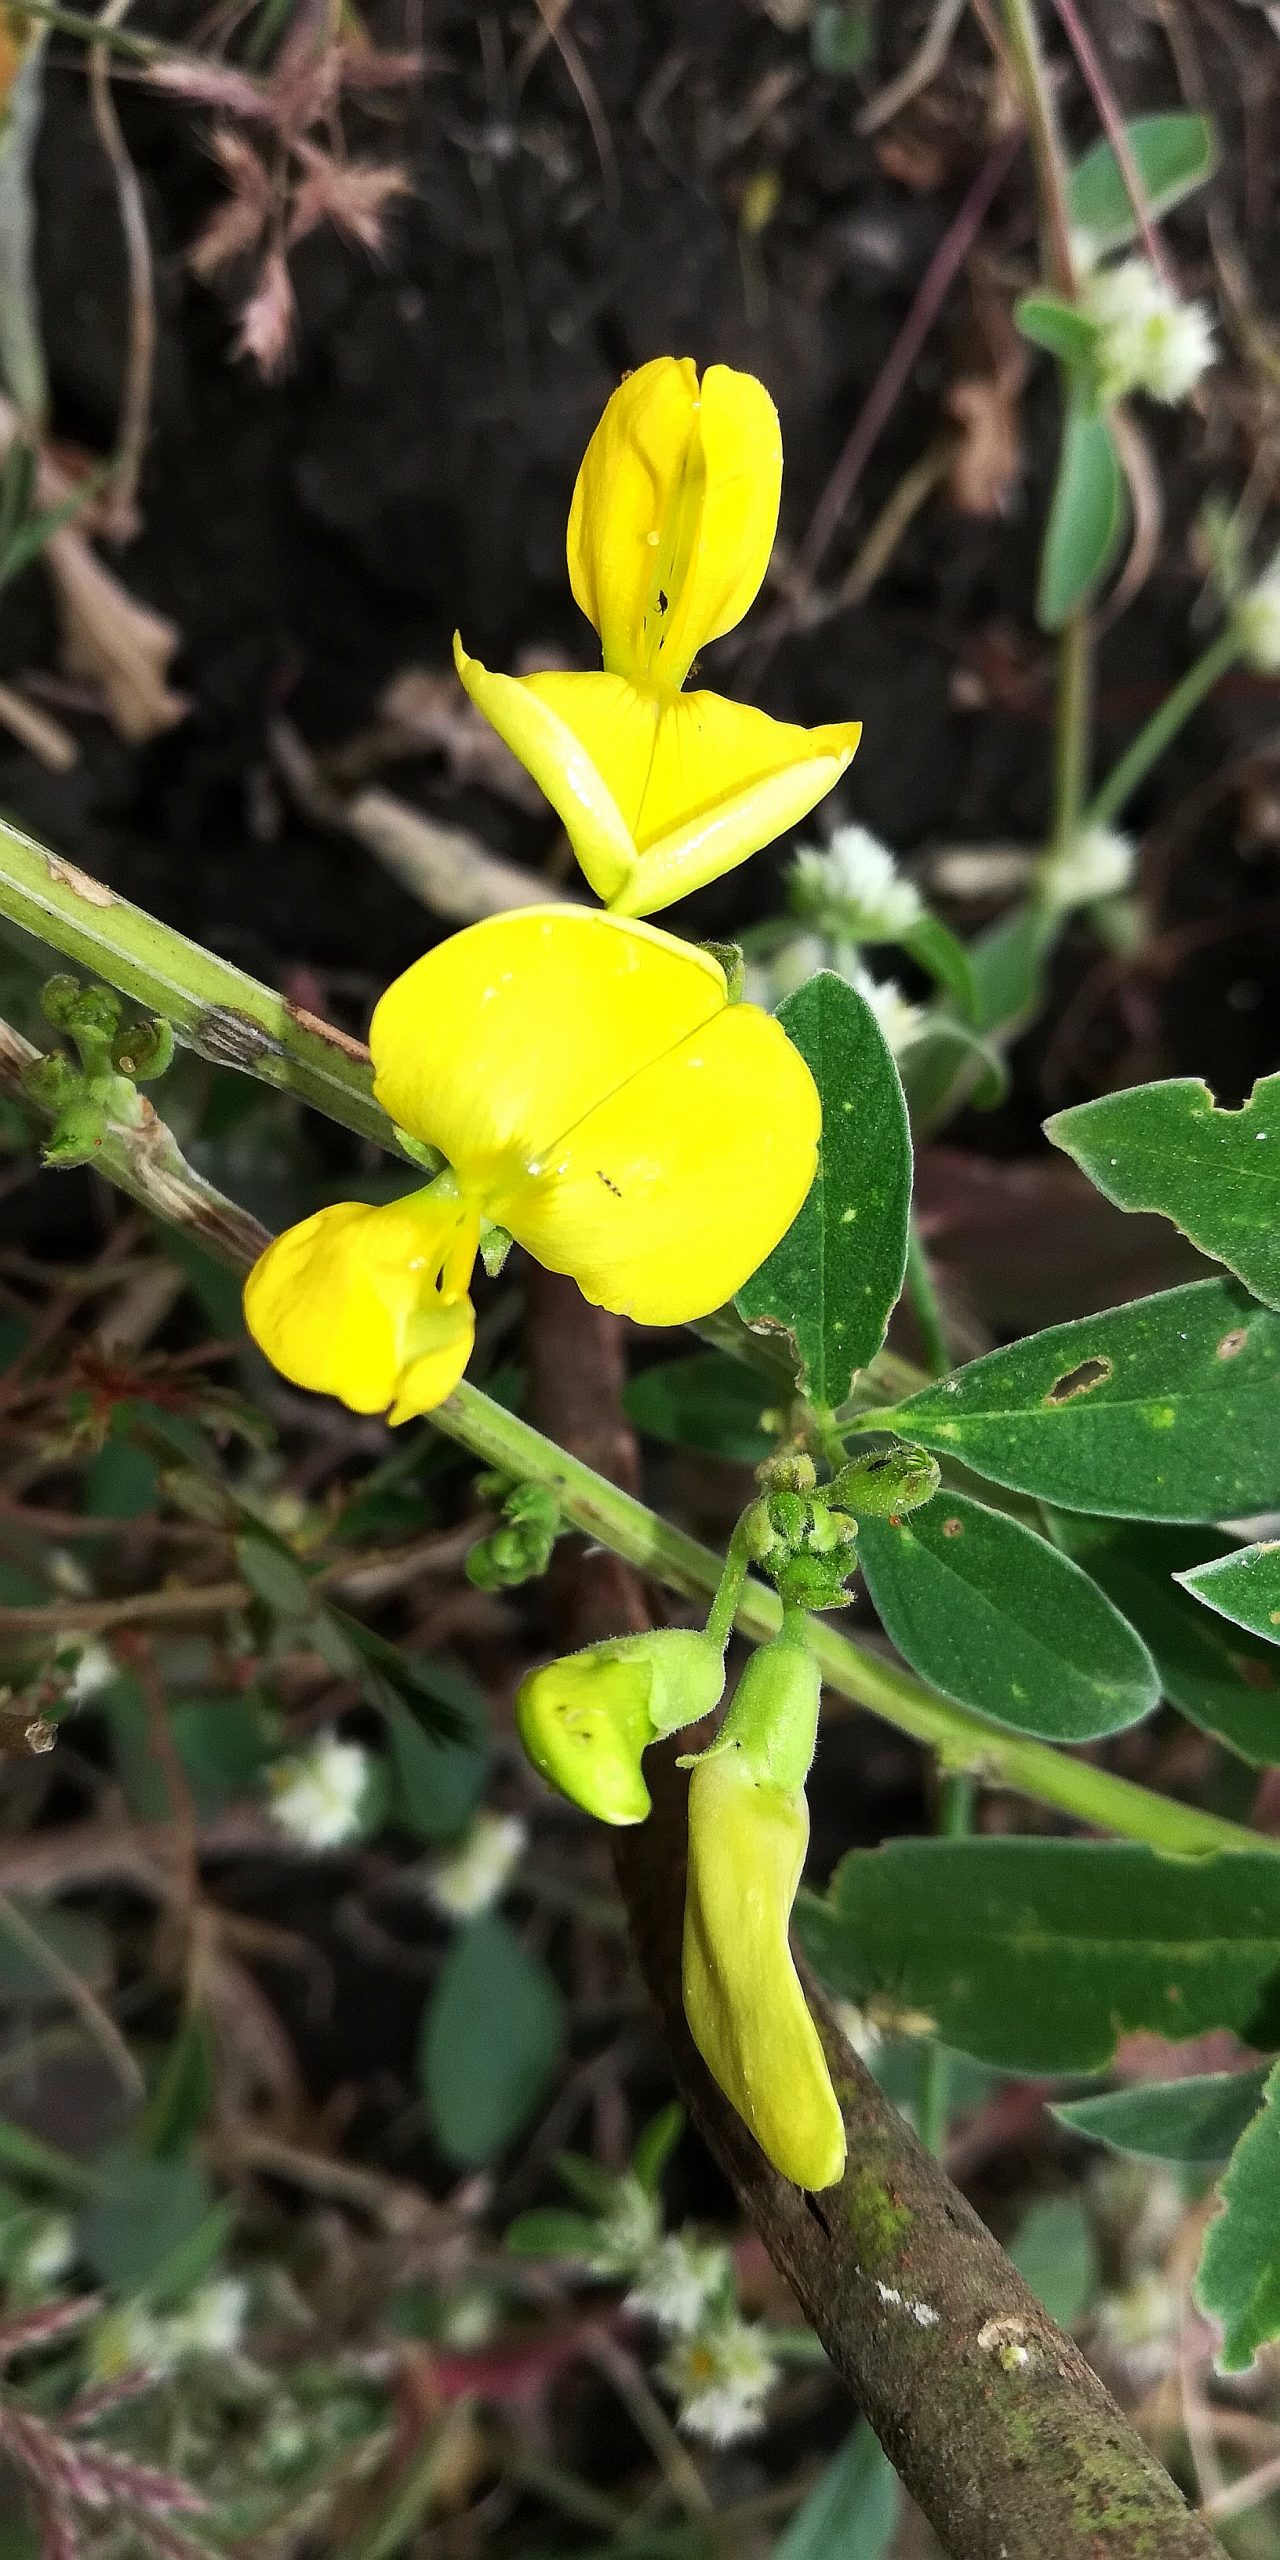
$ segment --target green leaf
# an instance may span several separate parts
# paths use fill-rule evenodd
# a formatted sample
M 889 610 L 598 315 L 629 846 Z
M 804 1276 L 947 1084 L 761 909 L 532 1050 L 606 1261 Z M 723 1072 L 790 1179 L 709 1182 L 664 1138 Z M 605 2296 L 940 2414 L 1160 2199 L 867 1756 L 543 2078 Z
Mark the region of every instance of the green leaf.
M 1209 2225 L 1195 2289 L 1200 2308 L 1223 2325 L 1222 2367 L 1229 2372 L 1246 2370 L 1261 2347 L 1280 2334 L 1280 2151 L 1280 2065 L 1276 2063 L 1265 2086 L 1263 2107 L 1238 2142 L 1221 2186 L 1222 2210 Z
M 770 2560 L 884 2560 L 897 2526 L 900 2496 L 896 2475 L 870 2427 L 860 2421 L 822 2473 L 774 2546 Z
M 948 1121 L 963 1104 L 981 1110 L 996 1108 L 1009 1091 L 1009 1075 L 1002 1057 L 970 1025 L 949 1014 L 936 1013 L 928 1017 L 928 1028 L 905 1050 L 900 1067 L 913 1131 L 927 1133 Z
M 1030 342 L 1044 349 L 1069 366 L 1087 365 L 1092 359 L 1098 336 L 1098 324 L 1087 317 L 1075 304 L 1049 293 L 1033 293 L 1022 298 L 1015 306 L 1013 316 L 1018 331 Z
M 1248 1102 L 1239 1109 L 1219 1108 L 1203 1081 L 1184 1077 L 1108 1095 L 1057 1114 L 1045 1123 L 1045 1134 L 1078 1163 L 1098 1190 L 1125 1210 L 1156 1212 L 1171 1219 L 1199 1250 L 1228 1266 L 1255 1296 L 1280 1309 L 1280 1073 L 1258 1080 Z
M 673 2100 L 644 2126 L 635 2144 L 630 2172 L 647 2194 L 656 2194 L 685 2125 L 685 2111 L 678 2100 Z
M 787 1234 L 737 1297 L 738 1312 L 757 1329 L 782 1328 L 795 1338 L 805 1391 L 815 1403 L 835 1407 L 847 1396 L 853 1375 L 877 1354 L 903 1283 L 911 1191 L 911 1144 L 905 1103 L 894 1059 L 870 1008 L 856 990 L 832 972 L 822 971 L 782 1005 L 777 1016 L 813 1071 L 822 1102 L 823 1122 L 818 1171 L 810 1193 Z
M 941 1692 L 1015 1730 L 1057 1741 L 1081 1741 L 1125 1728 L 1153 1709 L 1160 1695 L 1155 1667 L 1141 1639 L 1083 1571 L 1033 1531 L 963 1495 L 943 1493 L 907 1517 L 859 1524 L 859 1554 L 870 1593 L 886 1631 L 907 1662 Z
M 726 1353 L 708 1349 L 686 1358 L 656 1364 L 632 1379 L 624 1390 L 623 1405 L 630 1419 L 650 1437 L 676 1446 L 693 1448 L 743 1464 L 754 1464 L 771 1453 L 774 1437 L 762 1427 L 761 1414 L 770 1401 L 770 1391 L 759 1375 Z
M 598 2221 L 564 2208 L 539 2208 L 518 2216 L 504 2234 L 504 2246 L 514 2254 L 533 2258 L 553 2258 L 580 2261 L 594 2257 L 600 2249 L 600 2231 Z
M 13 1895 L 7 1905 L 0 1901 L 0 2010 L 10 2006 L 40 2003 L 66 2004 L 65 1976 L 69 1971 L 81 1984 L 101 1993 L 111 1979 L 111 1943 L 103 1923 L 91 1913 L 38 1904 Z
M 1029 900 L 978 936 L 969 951 L 975 979 L 978 1027 L 985 1032 L 1007 1031 L 1039 1008 L 1044 996 L 1045 964 L 1055 938 L 1055 921 L 1046 908 Z
M 1233 1282 L 1210 1279 L 1051 1328 L 986 1355 L 875 1420 L 1003 1485 L 1067 1507 L 1108 1516 L 1207 1522 L 1262 1510 L 1280 1498 L 1280 1318 L 1257 1305 Z
M 975 1018 L 976 996 L 973 971 L 968 951 L 956 935 L 935 916 L 925 912 L 901 937 L 901 946 L 934 981 L 951 995 L 964 1019 L 969 1023 Z
M 1240 1548 L 1213 1561 L 1201 1564 L 1178 1577 L 1183 1587 L 1218 1615 L 1273 1644 L 1280 1644 L 1280 1540 L 1271 1540 Z
M 184 2019 L 168 2051 L 134 2135 L 136 2146 L 154 2158 L 180 2157 L 189 2151 L 194 2137 L 211 2114 L 216 2086 L 216 2070 L 212 2030 L 205 2013 L 193 2010 Z
M 18 2125 L 0 2118 L 0 2168 L 28 2180 L 52 2187 L 79 2200 L 95 2191 L 96 2175 L 81 2162 L 54 2148 Z
M 1009 2247 L 1009 2255 L 1024 2280 L 1059 2326 L 1069 2327 L 1082 2316 L 1097 2292 L 1100 2272 L 1095 2237 L 1086 2212 L 1077 2199 L 1064 2196 L 1040 2200 L 1027 2211 Z
M 1217 1619 L 1193 1600 L 1177 1579 L 1204 1562 L 1240 1550 L 1210 1530 L 1146 1524 L 1108 1524 L 1060 1514 L 1059 1529 L 1071 1553 L 1145 1639 L 1153 1657 L 1165 1697 L 1199 1727 L 1255 1766 L 1280 1765 L 1280 1663 L 1268 1644 Z
M 431 1736 L 402 1701 L 388 1697 L 382 1707 L 398 1783 L 398 1810 L 409 1827 L 428 1840 L 453 1838 L 464 1829 L 483 1790 L 489 1766 L 489 1744 L 478 1728 L 475 1742 L 442 1741 Z
M 1126 123 L 1126 135 L 1150 212 L 1163 213 L 1208 179 L 1216 162 L 1215 134 L 1207 118 L 1191 112 L 1145 114 Z M 1072 228 L 1087 232 L 1094 252 L 1120 247 L 1137 236 L 1138 226 L 1125 182 L 1111 144 L 1104 139 L 1095 144 L 1070 173 L 1068 207 Z
M 206 2227 L 211 2213 L 210 2191 L 204 2173 L 193 2160 L 157 2159 L 139 2155 L 131 2146 L 120 2146 L 99 2161 L 105 2189 L 78 2218 L 78 2247 L 97 2278 L 118 2294 L 136 2294 L 150 2289 L 169 2262 L 179 2263 L 179 2257 Z
M 290 1619 L 308 1619 L 316 1608 L 320 1598 L 303 1566 L 284 1542 L 265 1529 L 255 1527 L 244 1532 L 235 1542 L 238 1566 L 253 1593 L 274 1614 Z
M 463 2166 L 478 2166 L 494 2158 L 536 2110 L 554 2073 L 563 2029 L 560 1992 L 543 1963 L 528 1953 L 501 1917 L 490 1915 L 472 1921 L 454 1937 L 424 2016 L 419 2058 L 420 2080 L 437 2142 L 448 2159 Z
M 195 1806 L 202 1817 L 212 1818 L 233 1801 L 253 1791 L 259 1779 L 267 1752 L 259 1708 L 252 1694 L 231 1694 L 175 1700 L 168 1710 L 172 1739 L 189 1781 Z
M 1027 2072 L 1097 2071 L 1108 2066 L 1119 2036 L 1142 2028 L 1178 2040 L 1228 2026 L 1259 2047 L 1280 2039 L 1280 1856 L 1229 1852 L 1198 1859 L 1164 1857 L 1141 1845 L 1017 1838 L 899 1842 L 875 1852 L 853 1852 L 840 1863 L 824 1902 L 806 1895 L 796 1913 L 804 1946 L 826 1980 L 843 1996 L 925 2014 L 944 2041 L 1000 2067 Z
M 1056 632 L 1092 594 L 1106 572 L 1117 547 L 1125 516 L 1125 485 L 1120 460 L 1107 417 L 1081 388 L 1070 390 L 1064 414 L 1061 451 L 1041 557 L 1036 613 L 1042 629 Z
M 1152 2083 L 1053 2105 L 1050 2111 L 1065 2128 L 1105 2143 L 1120 2152 L 1179 2165 L 1216 2164 L 1225 2161 L 1261 2103 L 1269 2067 L 1266 2063 L 1243 2072 L 1200 2075 L 1165 2083 Z

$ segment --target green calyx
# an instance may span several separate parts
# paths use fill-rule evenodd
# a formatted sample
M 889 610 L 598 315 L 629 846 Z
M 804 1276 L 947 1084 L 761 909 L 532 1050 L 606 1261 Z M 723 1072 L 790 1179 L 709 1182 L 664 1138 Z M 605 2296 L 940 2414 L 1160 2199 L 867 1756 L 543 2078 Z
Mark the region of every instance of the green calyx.
M 695 1768 L 707 1759 L 732 1758 L 755 1784 L 776 1789 L 789 1798 L 800 1796 L 813 1759 L 816 1742 L 821 1685 L 821 1673 L 804 1634 L 803 1619 L 789 1615 L 780 1636 L 754 1653 L 743 1672 L 718 1736 L 704 1753 L 684 1756 L 680 1765 Z
M 923 1506 L 938 1489 L 941 1478 L 938 1460 L 925 1450 L 904 1442 L 849 1461 L 825 1490 L 827 1497 L 858 1518 L 896 1517 Z

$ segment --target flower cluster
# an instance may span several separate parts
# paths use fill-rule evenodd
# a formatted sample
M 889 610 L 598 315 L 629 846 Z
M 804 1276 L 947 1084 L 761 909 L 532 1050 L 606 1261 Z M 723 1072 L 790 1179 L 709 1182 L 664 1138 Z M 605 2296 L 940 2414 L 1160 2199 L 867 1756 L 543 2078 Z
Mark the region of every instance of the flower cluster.
M 303 1749 L 273 1764 L 268 1773 L 273 1819 L 299 1847 L 317 1850 L 337 1848 L 360 1836 L 373 1778 L 372 1756 L 360 1745 L 346 1742 L 331 1732 L 319 1735 Z
M 1184 301 L 1145 258 L 1134 256 L 1087 274 L 1080 296 L 1080 309 L 1096 328 L 1095 364 L 1100 396 L 1110 402 L 1136 390 L 1167 404 L 1177 404 L 1193 390 L 1215 357 L 1212 319 L 1201 303 Z
M 848 826 L 836 829 L 825 849 L 800 848 L 789 881 L 793 909 L 829 940 L 856 943 L 899 940 L 919 922 L 925 913 L 923 901 L 913 882 L 903 876 L 891 851 L 864 827 Z
M 1132 838 L 1104 826 L 1083 827 L 1069 843 L 1053 852 L 1042 864 L 1040 875 L 1041 894 L 1054 912 L 1063 914 L 1096 901 L 1123 895 L 1132 885 L 1138 859 Z

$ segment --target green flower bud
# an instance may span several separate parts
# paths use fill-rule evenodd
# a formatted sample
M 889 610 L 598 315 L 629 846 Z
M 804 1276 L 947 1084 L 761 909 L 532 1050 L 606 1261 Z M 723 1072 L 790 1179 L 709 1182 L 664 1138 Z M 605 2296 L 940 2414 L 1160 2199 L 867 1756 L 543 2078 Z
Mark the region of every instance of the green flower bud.
M 41 992 L 41 1008 L 48 1020 L 71 1037 L 78 1046 L 102 1046 L 110 1043 L 118 1030 L 121 1012 L 121 998 L 112 990 L 100 984 L 83 985 L 65 974 L 58 974 L 46 982 Z
M 535 1670 L 522 1681 L 515 1703 L 517 1725 L 528 1756 L 541 1775 L 596 1818 L 621 1826 L 644 1820 L 651 1802 L 640 1767 L 642 1753 L 657 1737 L 699 1720 L 719 1703 L 725 1676 L 721 1651 L 701 1634 L 677 1630 L 661 1630 L 604 1642 Z
M 941 1480 L 938 1462 L 929 1452 L 910 1444 L 899 1443 L 854 1460 L 844 1467 L 826 1490 L 831 1500 L 858 1518 L 894 1517 L 922 1506 L 937 1492 Z
M 90 1161 L 102 1145 L 106 1134 L 106 1115 L 100 1102 L 86 1095 L 81 1095 L 60 1112 L 42 1152 L 44 1165 L 57 1169 L 69 1169 Z
M 175 1043 L 172 1027 L 164 1018 L 147 1018 L 132 1022 L 119 1032 L 113 1044 L 113 1063 L 121 1075 L 135 1081 L 151 1081 L 164 1074 L 172 1063 Z
M 22 1083 L 25 1093 L 42 1109 L 60 1113 L 82 1095 L 83 1077 L 63 1052 L 53 1052 L 31 1060 L 22 1070 Z

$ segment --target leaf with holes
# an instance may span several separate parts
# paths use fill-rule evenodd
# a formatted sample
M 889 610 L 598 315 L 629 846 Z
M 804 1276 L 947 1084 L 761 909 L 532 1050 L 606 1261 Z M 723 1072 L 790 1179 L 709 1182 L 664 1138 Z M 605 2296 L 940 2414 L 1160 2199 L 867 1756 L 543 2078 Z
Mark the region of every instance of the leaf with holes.
M 419 2057 L 420 2079 L 436 2139 L 449 2161 L 475 2167 L 492 2159 L 524 2125 L 544 2095 L 556 2066 L 562 2034 L 562 2002 L 555 1982 L 540 1960 L 527 1952 L 502 1918 L 489 1915 L 472 1920 L 455 1935 L 424 2016 Z
M 1229 1280 L 1199 1282 L 1055 1327 L 984 1356 L 892 1409 L 862 1418 L 956 1459 L 998 1483 L 1066 1507 L 1108 1516 L 1177 1521 L 1214 1521 L 1264 1509 L 1280 1499 L 1280 1320 Z
M 1240 1552 L 1234 1543 L 1207 1529 L 1155 1524 L 1113 1524 L 1061 1513 L 1057 1526 L 1071 1554 L 1144 1638 L 1155 1663 L 1164 1696 L 1190 1720 L 1254 1766 L 1280 1765 L 1280 1659 L 1271 1645 L 1217 1617 L 1198 1603 L 1178 1580 L 1194 1568 Z
M 1223 2325 L 1221 2364 L 1228 2373 L 1248 2369 L 1259 2349 L 1280 2334 L 1280 2218 L 1275 2207 L 1280 2188 L 1280 2066 L 1277 2062 L 1267 2082 L 1262 2107 L 1238 2142 L 1220 2188 L 1222 2209 L 1209 2226 L 1195 2288 L 1201 2310 Z
M 783 1329 L 795 1340 L 805 1390 L 814 1403 L 835 1407 L 847 1396 L 853 1375 L 878 1353 L 904 1277 L 912 1177 L 911 1143 L 905 1101 L 893 1057 L 871 1009 L 855 989 L 833 973 L 824 970 L 780 1006 L 778 1017 L 812 1069 L 821 1096 L 823 1121 L 818 1171 L 808 1197 L 783 1240 L 737 1296 L 738 1311 L 756 1330 Z
M 818 1970 L 837 1994 L 926 2015 L 942 2040 L 999 2067 L 1028 2072 L 1096 2071 L 1108 2066 L 1120 2036 L 1144 2028 L 1176 2041 L 1226 2026 L 1262 2048 L 1280 2040 L 1280 1856 L 1229 1852 L 1196 1859 L 1164 1857 L 1143 1846 L 1068 1840 L 903 1841 L 873 1852 L 855 1851 L 841 1861 L 825 1899 L 804 1895 L 796 1909 L 801 1940 Z
M 1193 2076 L 1172 2082 L 1152 2083 L 1058 2104 L 1050 2111 L 1065 2128 L 1105 2143 L 1120 2152 L 1179 2165 L 1215 2165 L 1226 2160 L 1262 2102 L 1269 2065 L 1263 2064 L 1242 2072 Z
M 1140 116 L 1126 123 L 1125 132 L 1148 210 L 1157 215 L 1169 209 L 1209 178 L 1215 165 L 1216 147 L 1213 127 L 1202 114 L 1176 111 Z M 1072 228 L 1088 234 L 1093 253 L 1122 246 L 1136 237 L 1139 226 L 1125 179 L 1110 141 L 1098 141 L 1070 173 L 1068 203 Z
M 1116 551 L 1125 518 L 1125 484 L 1119 456 L 1108 418 L 1096 405 L 1091 394 L 1078 383 L 1069 390 L 1063 419 L 1062 446 L 1041 557 L 1036 613 L 1043 630 L 1056 631 L 1087 601 L 1105 574 Z
M 1058 1741 L 1081 1741 L 1119 1730 L 1151 1711 L 1159 1699 L 1159 1682 L 1147 1648 L 1117 1610 L 1074 1563 L 1024 1525 L 963 1495 L 946 1493 L 902 1519 L 860 1523 L 859 1554 L 868 1588 L 887 1633 L 908 1663 L 941 1692 L 1015 1730 Z
M 1213 1561 L 1200 1564 L 1178 1577 L 1183 1587 L 1220 1616 L 1272 1644 L 1280 1644 L 1280 1540 L 1271 1540 L 1234 1550 Z
M 1098 1190 L 1125 1210 L 1156 1212 L 1169 1218 L 1204 1253 L 1228 1266 L 1255 1296 L 1280 1309 L 1280 1073 L 1257 1081 L 1248 1102 L 1238 1109 L 1219 1108 L 1207 1086 L 1196 1078 L 1181 1078 L 1107 1095 L 1058 1114 L 1045 1123 L 1045 1134 L 1078 1163 Z

